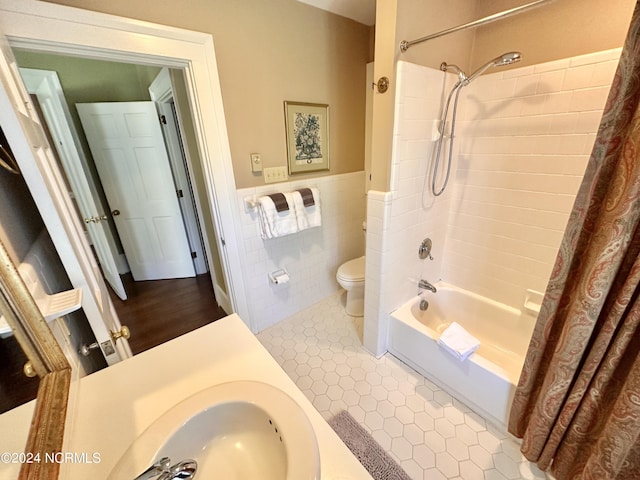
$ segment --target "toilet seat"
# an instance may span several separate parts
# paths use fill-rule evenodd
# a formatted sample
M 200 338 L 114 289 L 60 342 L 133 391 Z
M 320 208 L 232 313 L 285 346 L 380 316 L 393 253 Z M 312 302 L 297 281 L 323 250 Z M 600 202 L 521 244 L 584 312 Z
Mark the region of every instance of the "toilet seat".
M 360 257 L 346 262 L 339 267 L 336 276 L 338 281 L 352 284 L 363 283 L 365 279 L 365 256 Z

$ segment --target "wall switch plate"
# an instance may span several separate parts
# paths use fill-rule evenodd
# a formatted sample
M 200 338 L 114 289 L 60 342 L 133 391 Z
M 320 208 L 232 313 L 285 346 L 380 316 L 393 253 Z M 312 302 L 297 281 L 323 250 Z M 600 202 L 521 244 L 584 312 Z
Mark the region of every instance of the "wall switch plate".
M 250 153 L 251 162 L 251 166 L 252 172 L 261 172 L 263 169 L 262 164 L 261 155 L 257 153 L 252 153 L 251 155 Z
M 281 167 L 272 167 L 264 168 L 263 174 L 265 183 L 274 183 L 287 181 L 288 177 L 286 165 Z

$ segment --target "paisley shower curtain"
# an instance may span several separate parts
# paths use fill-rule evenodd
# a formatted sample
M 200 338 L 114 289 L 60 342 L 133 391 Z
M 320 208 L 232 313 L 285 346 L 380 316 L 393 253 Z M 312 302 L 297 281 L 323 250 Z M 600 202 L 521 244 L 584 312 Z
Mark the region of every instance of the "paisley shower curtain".
M 559 480 L 576 479 L 640 479 L 640 3 L 638 2 L 605 109 L 595 144 L 552 272 L 515 396 L 509 422 L 509 432 L 523 439 L 522 450 L 526 457 L 544 470 L 549 469 Z

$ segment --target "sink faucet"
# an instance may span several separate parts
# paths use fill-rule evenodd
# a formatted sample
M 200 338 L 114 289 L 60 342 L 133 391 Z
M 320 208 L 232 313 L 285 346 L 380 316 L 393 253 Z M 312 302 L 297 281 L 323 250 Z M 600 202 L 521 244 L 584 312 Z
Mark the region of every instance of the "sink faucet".
M 135 480 L 173 480 L 180 479 L 189 480 L 194 478 L 197 467 L 197 464 L 195 460 L 186 460 L 179 462 L 172 466 L 169 457 L 163 457 L 134 479 Z
M 170 468 L 170 461 L 169 457 L 163 457 L 152 465 L 146 470 L 135 478 L 134 480 L 150 480 L 163 474 L 169 472 Z
M 432 284 L 425 280 L 421 279 L 418 284 L 419 288 L 422 289 L 428 290 L 434 293 L 437 291 L 436 287 L 432 285 Z

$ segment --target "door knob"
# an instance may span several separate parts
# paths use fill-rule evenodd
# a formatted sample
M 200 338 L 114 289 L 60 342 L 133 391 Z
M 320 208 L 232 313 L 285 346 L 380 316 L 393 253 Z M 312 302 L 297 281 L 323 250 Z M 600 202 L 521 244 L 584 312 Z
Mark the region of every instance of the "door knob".
M 82 355 L 86 357 L 90 355 L 91 351 L 92 351 L 99 348 L 99 343 L 95 342 L 91 344 L 90 345 L 84 344 L 80 347 L 79 351 Z
M 106 214 L 102 214 L 103 215 L 88 218 L 84 218 L 84 222 L 87 224 L 92 223 L 98 223 L 103 220 L 107 220 L 108 216 Z M 117 211 L 119 215 L 119 211 L 115 210 Z
M 113 216 L 117 216 L 120 215 L 120 211 L 116 209 L 117 210 L 113 210 L 112 213 Z
M 31 362 L 32 361 L 27 361 L 23 368 L 24 375 L 31 378 L 36 376 L 37 374 Z
M 130 337 L 130 331 L 128 327 L 123 325 L 119 331 L 111 331 L 110 333 L 113 341 L 115 342 L 120 338 L 129 339 Z

